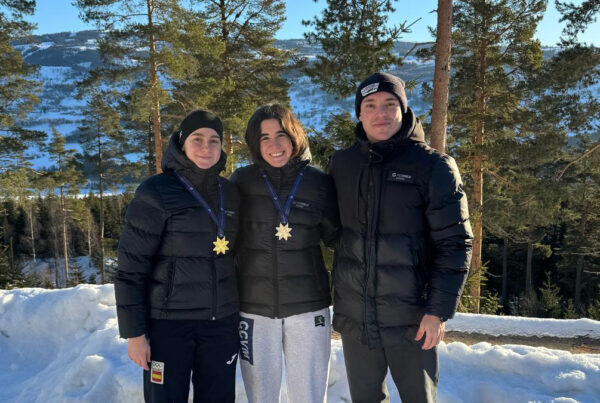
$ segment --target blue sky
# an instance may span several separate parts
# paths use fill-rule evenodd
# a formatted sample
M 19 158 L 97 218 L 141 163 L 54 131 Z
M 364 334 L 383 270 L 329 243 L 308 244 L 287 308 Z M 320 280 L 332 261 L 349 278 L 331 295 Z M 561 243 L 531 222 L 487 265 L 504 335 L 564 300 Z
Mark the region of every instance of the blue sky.
M 86 24 L 79 19 L 77 9 L 71 4 L 73 0 L 37 0 L 36 14 L 29 20 L 38 24 L 37 34 L 94 29 L 94 27 Z M 412 33 L 403 36 L 402 40 L 419 42 L 432 40 L 428 31 L 427 27 L 436 25 L 436 14 L 431 12 L 437 6 L 437 1 L 433 0 L 414 1 L 400 0 L 395 3 L 396 11 L 393 15 L 393 23 L 399 23 L 405 21 L 412 22 L 421 18 L 412 28 Z M 280 39 L 301 38 L 306 28 L 300 23 L 304 19 L 311 19 L 322 11 L 326 5 L 326 0 L 320 0 L 316 3 L 312 0 L 287 0 L 287 20 L 276 37 Z M 549 10 L 538 28 L 537 36 L 541 41 L 543 45 L 552 46 L 558 42 L 562 27 L 558 21 L 560 16 L 554 8 L 554 0 L 549 0 Z M 600 22 L 597 22 L 589 27 L 587 31 L 581 38 L 585 42 L 600 46 Z M 582 0 L 572 0 L 575 4 L 579 4 Z

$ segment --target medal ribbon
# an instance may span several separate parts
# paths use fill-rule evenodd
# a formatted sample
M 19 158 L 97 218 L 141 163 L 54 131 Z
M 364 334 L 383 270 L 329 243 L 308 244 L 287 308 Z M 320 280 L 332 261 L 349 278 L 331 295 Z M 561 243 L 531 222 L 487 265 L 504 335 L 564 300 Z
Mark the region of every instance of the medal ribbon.
M 217 178 L 218 192 L 218 200 L 219 216 L 218 218 L 212 209 L 209 205 L 191 183 L 183 176 L 179 172 L 175 171 L 175 173 L 179 180 L 183 183 L 186 188 L 194 197 L 206 210 L 210 217 L 217 227 L 217 233 L 219 238 L 223 238 L 225 234 L 224 233 L 225 222 L 224 197 L 221 180 L 220 176 Z
M 300 183 L 302 180 L 307 166 L 304 166 L 300 171 L 297 176 L 291 190 L 285 203 L 284 207 L 281 206 L 279 198 L 275 190 L 264 169 L 260 169 L 260 173 L 263 178 L 268 189 L 271 195 L 273 203 L 277 209 L 280 215 L 281 223 L 285 225 L 288 223 L 288 219 L 291 209 L 292 204 L 299 187 Z

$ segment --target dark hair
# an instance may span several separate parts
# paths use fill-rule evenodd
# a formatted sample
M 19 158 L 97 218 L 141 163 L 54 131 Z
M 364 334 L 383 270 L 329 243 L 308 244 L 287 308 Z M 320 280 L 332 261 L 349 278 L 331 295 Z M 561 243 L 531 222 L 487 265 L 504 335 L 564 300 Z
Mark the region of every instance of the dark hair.
M 262 106 L 257 109 L 249 120 L 245 134 L 245 140 L 250 150 L 251 155 L 254 162 L 260 161 L 264 161 L 260 151 L 261 122 L 270 119 L 277 119 L 283 129 L 290 139 L 293 147 L 291 158 L 303 155 L 309 149 L 308 140 L 300 122 L 290 109 L 280 104 L 273 103 Z

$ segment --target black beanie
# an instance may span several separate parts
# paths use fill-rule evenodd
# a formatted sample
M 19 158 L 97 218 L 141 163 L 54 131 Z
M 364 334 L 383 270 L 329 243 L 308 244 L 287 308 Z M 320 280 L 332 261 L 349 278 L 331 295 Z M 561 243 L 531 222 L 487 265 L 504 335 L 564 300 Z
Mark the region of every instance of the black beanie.
M 356 117 L 359 118 L 360 114 L 360 107 L 363 99 L 372 93 L 381 92 L 388 92 L 396 96 L 399 100 L 401 110 L 404 115 L 407 111 L 407 100 L 405 92 L 405 85 L 403 80 L 391 74 L 379 72 L 377 72 L 366 79 L 360 84 L 357 90 L 355 100 L 355 109 Z
M 215 130 L 219 136 L 221 141 L 223 140 L 223 125 L 220 119 L 212 113 L 204 110 L 195 110 L 190 113 L 184 118 L 179 127 L 179 146 L 182 147 L 189 135 L 199 128 L 210 128 Z

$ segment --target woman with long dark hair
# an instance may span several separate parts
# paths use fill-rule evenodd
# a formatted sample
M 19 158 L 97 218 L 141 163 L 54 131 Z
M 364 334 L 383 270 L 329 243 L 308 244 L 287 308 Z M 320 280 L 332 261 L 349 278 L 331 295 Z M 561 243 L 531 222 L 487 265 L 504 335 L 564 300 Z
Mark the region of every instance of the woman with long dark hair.
M 236 254 L 236 266 L 239 281 L 241 310 L 240 325 L 240 364 L 249 402 L 279 402 L 283 365 L 285 365 L 288 402 L 323 402 L 326 397 L 330 350 L 330 291 L 328 274 L 324 264 L 320 242 L 331 243 L 337 236 L 339 222 L 334 185 L 330 177 L 317 169 L 309 166 L 310 156 L 307 137 L 300 123 L 287 107 L 271 104 L 259 108 L 250 119 L 245 136 L 254 164 L 236 170 L 231 179 L 239 188 L 242 201 L 241 214 L 240 240 Z

